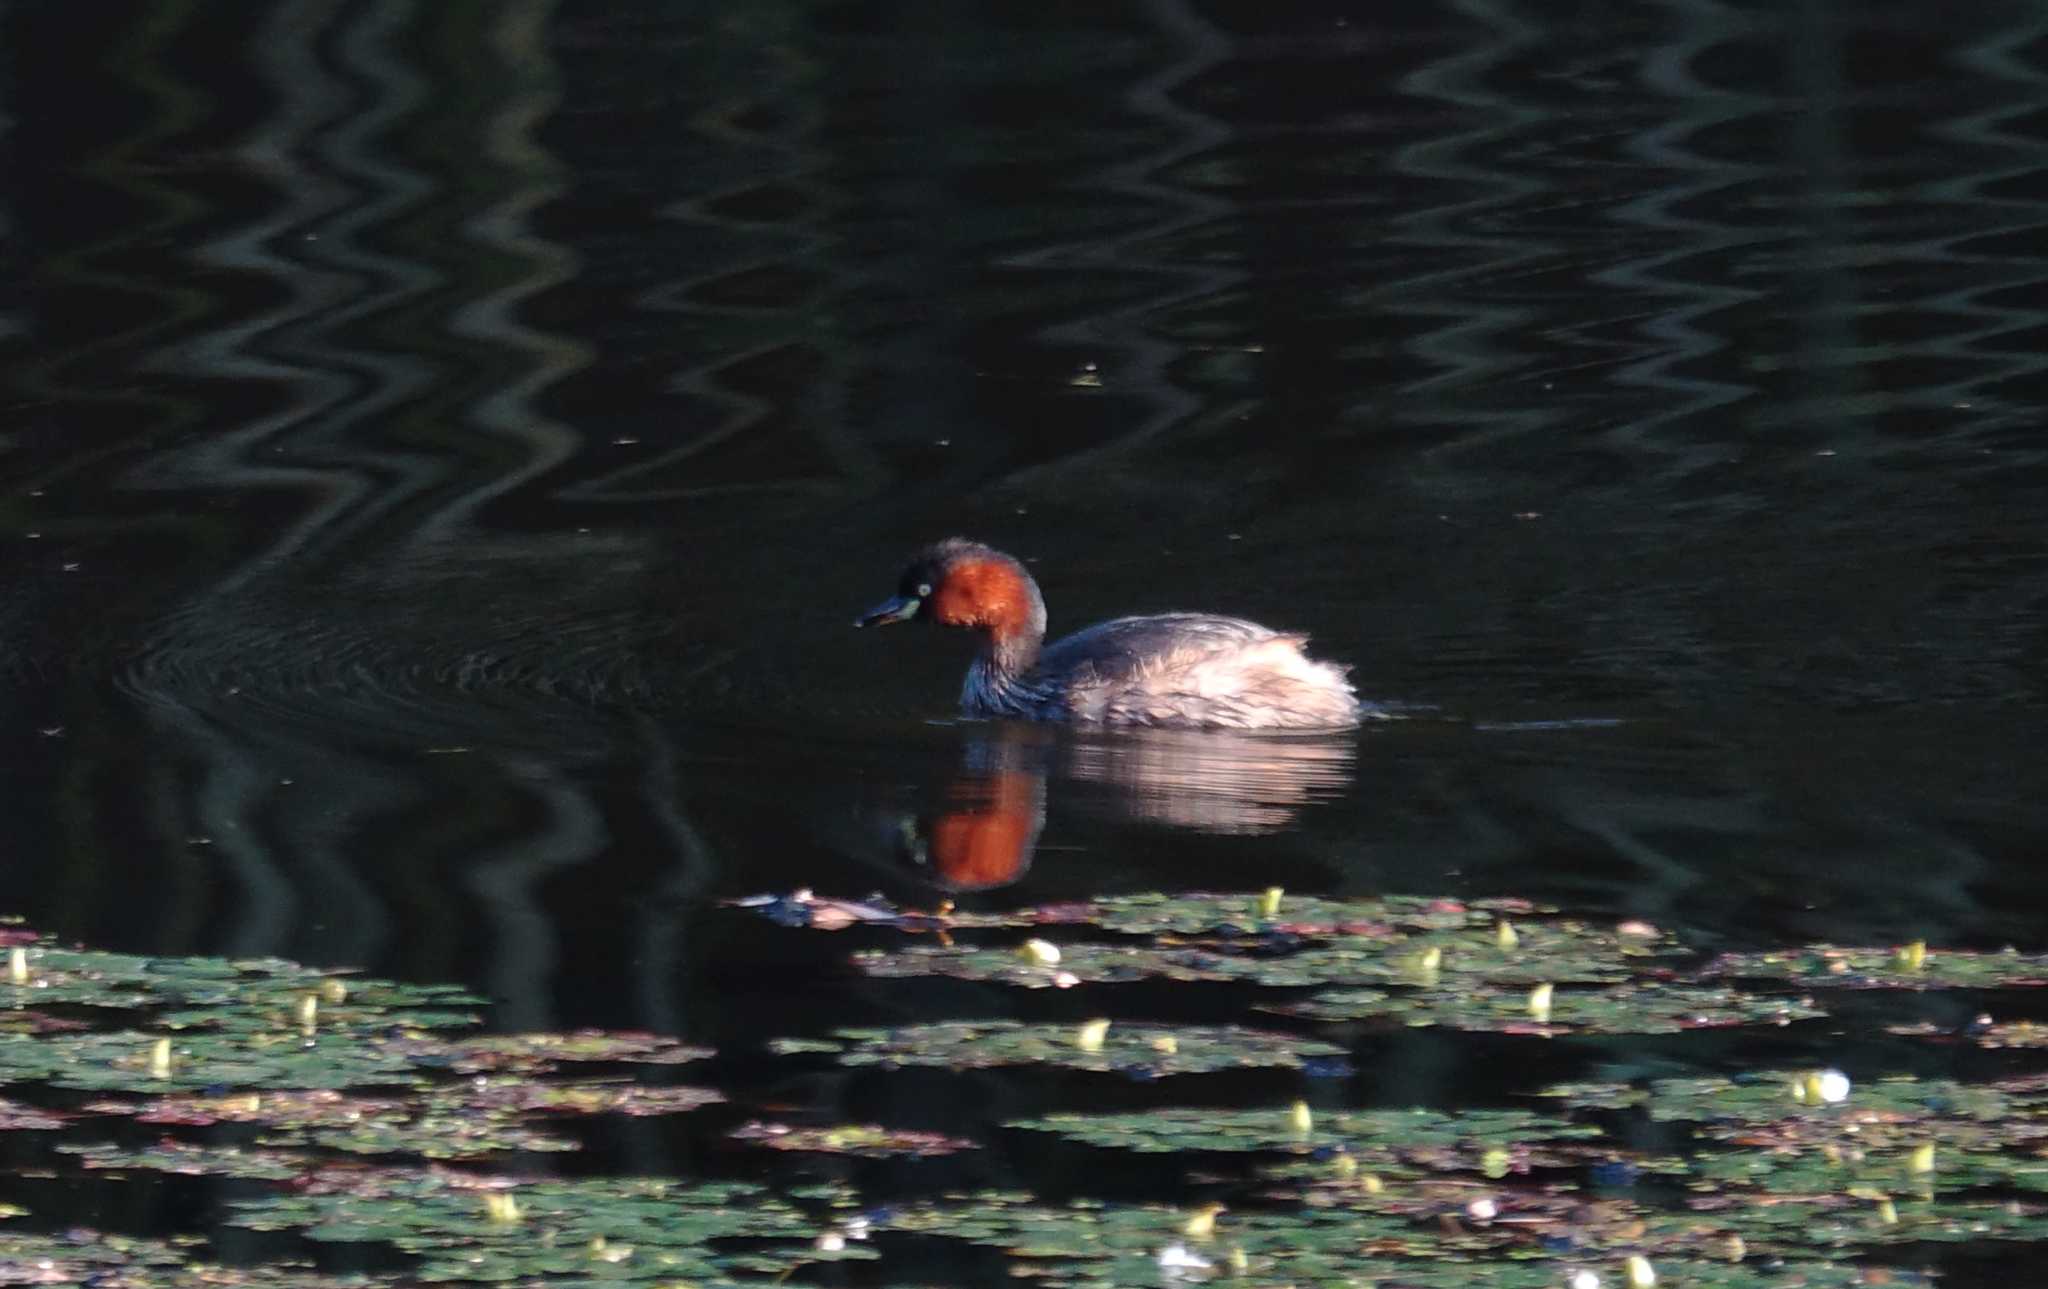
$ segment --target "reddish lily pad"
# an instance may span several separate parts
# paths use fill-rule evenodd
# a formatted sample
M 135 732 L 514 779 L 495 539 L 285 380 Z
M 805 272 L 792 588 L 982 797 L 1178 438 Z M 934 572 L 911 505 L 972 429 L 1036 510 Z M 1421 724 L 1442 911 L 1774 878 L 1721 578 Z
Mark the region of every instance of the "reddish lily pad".
M 0 1098 L 0 1131 L 27 1130 L 54 1130 L 65 1126 L 70 1116 L 16 1102 L 5 1098 Z
M 759 1121 L 750 1121 L 731 1132 L 732 1139 L 761 1145 L 773 1150 L 876 1158 L 891 1157 L 935 1157 L 980 1148 L 978 1141 L 934 1132 L 892 1128 L 863 1124 L 843 1124 L 819 1127 Z
M 185 1176 L 209 1176 L 251 1181 L 293 1182 L 318 1165 L 312 1155 L 269 1147 L 213 1146 L 165 1140 L 148 1147 L 130 1148 L 108 1144 L 60 1146 L 61 1151 L 77 1158 L 86 1170 L 106 1172 L 149 1172 Z

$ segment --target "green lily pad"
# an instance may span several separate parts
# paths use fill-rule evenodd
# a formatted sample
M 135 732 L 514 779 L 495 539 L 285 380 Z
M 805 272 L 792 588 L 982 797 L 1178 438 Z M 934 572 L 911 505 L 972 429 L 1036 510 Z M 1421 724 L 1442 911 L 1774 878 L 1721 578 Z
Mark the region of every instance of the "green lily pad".
M 1232 1207 L 1046 1199 L 1018 1192 L 906 1193 L 905 1177 L 957 1178 L 960 1165 L 888 1168 L 888 1204 L 875 1208 L 842 1183 L 800 1187 L 640 1177 L 518 1178 L 486 1170 L 493 1157 L 572 1149 L 576 1119 L 686 1112 L 720 1098 L 648 1070 L 709 1055 L 659 1034 L 480 1035 L 468 994 L 336 975 L 278 962 L 98 955 L 23 937 L 12 1011 L 0 1011 L 0 1081 L 97 1091 L 96 1099 L 29 1093 L 0 1107 L 31 1167 L 63 1180 L 158 1173 L 231 1179 L 236 1224 L 386 1252 L 338 1255 L 395 1269 L 322 1280 L 303 1259 L 270 1251 L 265 1266 L 209 1268 L 201 1243 L 0 1230 L 0 1267 L 121 1286 L 474 1283 L 608 1284 L 908 1283 L 971 1246 L 1005 1278 L 1049 1286 L 1346 1284 L 1560 1289 L 1580 1270 L 1621 1286 L 1631 1257 L 1649 1260 L 1663 1284 L 1774 1289 L 1929 1283 L 1911 1264 L 1940 1265 L 1936 1247 L 2048 1244 L 2048 1074 L 1976 1083 L 1801 1070 L 1625 1083 L 1582 1081 L 1505 1109 L 1147 1108 L 1150 1091 L 1092 1085 L 1126 1113 L 1051 1113 L 1011 1123 L 1002 1145 L 1021 1158 L 1037 1131 L 1129 1156 Z M 2027 987 L 2040 962 L 2019 955 L 1820 948 L 1720 958 L 1690 972 L 1666 936 L 1512 903 L 1237 895 L 1120 897 L 985 915 L 815 901 L 793 910 L 814 925 L 870 926 L 891 950 L 861 956 L 876 976 L 947 976 L 1059 987 L 1106 980 L 1217 981 L 1297 991 L 1260 1004 L 1323 1022 L 1547 1034 L 1684 1033 L 1703 1026 L 1781 1024 L 1820 1014 L 1805 994 L 1829 988 Z M 867 1028 L 769 1043 L 769 1053 L 868 1068 L 1025 1066 L 1156 1075 L 1342 1063 L 1345 1050 L 1317 1040 L 1230 1025 L 982 1020 Z M 847 1158 L 919 1158 L 975 1148 L 967 1138 L 876 1124 L 755 1121 L 730 1133 L 734 1142 L 842 1159 L 750 1163 L 771 1174 L 872 1176 Z M 1887 1026 L 1847 1007 L 1845 1051 L 1871 1062 L 1875 1031 L 2032 1047 L 2025 1025 Z M 129 1116 L 162 1137 L 148 1146 L 52 1144 L 32 1133 L 93 1123 L 93 1116 Z M 922 932 L 995 942 L 1041 933 L 1061 944 L 917 942 Z M 1564 1055 L 1640 1063 L 1604 1043 L 1558 1050 Z M 1218 1095 L 1262 1083 L 1257 1076 L 1192 1084 Z M 1531 986 L 1550 983 L 1547 1017 L 1531 1012 Z M 905 1002 L 894 988 L 869 986 L 889 1009 Z M 505 1159 L 498 1167 L 540 1170 L 544 1159 Z M 1676 1062 L 1682 1040 L 1643 1058 Z M 1337 1097 L 1352 1084 L 1317 1083 L 1317 1096 Z M 807 1059 L 799 1077 L 835 1080 Z
M 1465 988 L 1478 984 L 1603 983 L 1629 980 L 1644 967 L 1631 947 L 1611 933 L 1565 925 L 1521 934 L 1516 948 L 1502 949 L 1491 933 L 1442 934 L 1412 938 L 1354 937 L 1340 940 L 1290 942 L 1282 947 L 1200 943 L 1131 944 L 1084 942 L 1060 944 L 1056 961 L 1012 946 L 922 944 L 856 953 L 852 961 L 863 971 L 880 978 L 941 977 L 1035 988 L 1152 980 L 1237 983 L 1279 988 L 1370 985 Z
M 0 1005 L 47 1007 L 69 1006 L 125 1010 L 186 1007 L 267 1010 L 294 1015 L 302 997 L 314 994 L 324 1007 L 368 1009 L 383 1013 L 408 1008 L 443 1008 L 475 1006 L 486 1001 L 457 986 L 411 985 L 314 969 L 280 959 L 232 959 L 201 957 L 151 957 L 40 944 L 25 951 L 27 984 L 0 983 Z
M 1648 1034 L 1745 1025 L 1782 1025 L 1826 1015 L 1805 1001 L 1786 997 L 1748 994 L 1724 987 L 1652 982 L 1555 990 L 1539 1013 L 1528 990 L 1486 985 L 1389 993 L 1378 990 L 1330 991 L 1274 1010 L 1324 1021 L 1391 1020 L 1407 1026 L 1441 1026 L 1453 1029 L 1552 1036 L 1575 1034 Z
M 462 1073 L 545 1074 L 569 1064 L 677 1065 L 706 1059 L 714 1054 L 711 1048 L 689 1045 L 675 1038 L 647 1033 L 587 1030 L 560 1033 L 533 1033 L 445 1038 L 438 1035 L 397 1035 L 386 1040 L 384 1045 L 417 1061 Z
M 1008 1123 L 1008 1127 L 1049 1132 L 1090 1145 L 1144 1153 L 1201 1152 L 1296 1152 L 1340 1149 L 1363 1161 L 1426 1161 L 1430 1167 L 1482 1167 L 1486 1149 L 1528 1150 L 1601 1138 L 1599 1128 L 1520 1110 L 1473 1110 L 1456 1113 L 1426 1109 L 1319 1111 L 1279 1107 L 1259 1110 L 1169 1108 L 1120 1114 L 1063 1113 Z M 1567 1156 L 1553 1152 L 1541 1156 L 1546 1166 Z
M 977 911 L 945 906 L 931 910 L 901 909 L 877 897 L 850 901 L 801 891 L 788 896 L 752 896 L 726 902 L 732 906 L 748 908 L 777 921 L 834 930 L 854 926 L 892 927 L 913 932 L 1088 925 L 1126 935 L 1256 934 L 1273 932 L 1301 935 L 1384 935 L 1490 926 L 1501 917 L 1537 916 L 1554 912 L 1520 899 L 1499 899 L 1468 902 L 1399 895 L 1351 899 L 1279 894 L 1184 892 L 1118 895 L 1011 910 Z
M 1831 1104 L 1806 1092 L 1814 1071 L 1762 1072 L 1738 1078 L 1719 1076 L 1657 1080 L 1644 1090 L 1605 1084 L 1582 1084 L 1550 1091 L 1567 1108 L 1607 1107 L 1621 1100 L 1645 1105 L 1654 1119 L 1697 1123 L 1708 1135 L 1743 1130 L 1755 1125 L 1849 1124 L 1869 1128 L 1888 1123 L 1976 1121 L 2014 1126 L 2048 1103 L 2048 1092 L 2031 1079 L 1981 1085 L 1898 1076 L 1851 1084 L 1844 1078 L 1844 1098 Z
M 1805 988 L 1929 990 L 2035 988 L 2048 985 L 2048 955 L 1995 952 L 1877 948 L 1844 948 L 1822 945 L 1790 950 L 1720 954 L 1697 972 L 1700 979 L 1743 979 L 1783 981 Z
M 385 1095 L 353 1095 L 333 1089 L 293 1090 L 158 1098 L 147 1102 L 94 1101 L 82 1108 L 91 1113 L 131 1115 L 140 1122 L 176 1126 L 209 1126 L 222 1123 L 254 1124 L 270 1130 L 264 1140 L 271 1144 L 325 1148 L 359 1154 L 406 1154 L 432 1159 L 462 1158 L 507 1151 L 557 1152 L 578 1149 L 575 1141 L 535 1130 L 527 1120 L 540 1114 L 558 1118 L 617 1114 L 638 1117 L 682 1113 L 725 1099 L 714 1090 L 682 1086 L 652 1087 L 620 1082 L 545 1082 L 522 1078 L 478 1079 Z
M 147 1238 L 80 1227 L 57 1234 L 0 1231 L 0 1266 L 13 1271 L 6 1283 L 106 1285 L 121 1289 L 363 1289 L 367 1286 L 393 1282 L 352 1274 L 324 1274 L 302 1259 L 274 1261 L 258 1265 L 224 1265 L 204 1257 L 180 1241 Z
M 886 1029 L 852 1029 L 836 1031 L 842 1046 L 837 1059 L 847 1066 L 982 1068 L 1017 1065 L 1045 1065 L 1096 1072 L 1116 1072 L 1151 1077 L 1257 1067 L 1300 1068 L 1305 1061 L 1341 1059 L 1345 1049 L 1319 1041 L 1235 1026 L 1181 1026 L 1099 1022 L 1070 1025 L 1027 1024 L 1009 1021 L 951 1022 Z
M 824 1251 L 814 1246 L 825 1225 L 763 1189 L 743 1183 L 687 1183 L 656 1178 L 607 1178 L 515 1184 L 452 1173 L 369 1170 L 320 1175 L 303 1191 L 235 1203 L 230 1222 L 259 1230 L 297 1232 L 314 1241 L 381 1243 L 419 1258 L 415 1278 L 424 1281 L 499 1281 L 564 1276 L 620 1281 L 702 1278 L 721 1282 L 738 1272 L 781 1274 L 806 1262 L 873 1255 L 864 1246 Z
M 153 1054 L 162 1035 L 133 1031 L 95 1033 L 0 1037 L 0 1083 L 36 1082 L 84 1090 L 141 1092 L 221 1086 L 240 1088 L 336 1088 L 417 1082 L 425 1076 L 413 1063 L 372 1043 L 334 1037 L 309 1039 L 288 1031 L 244 1035 L 189 1031 L 173 1040 L 168 1067 L 155 1065 Z
M 1160 936 L 1279 934 L 1312 937 L 1397 936 L 1407 934 L 1493 928 L 1502 917 L 1520 919 L 1551 915 L 1555 912 L 1518 899 L 1467 901 L 1407 896 L 1344 899 L 1281 894 L 1276 900 L 1263 893 L 1174 892 L 1105 896 L 1090 901 L 1044 906 L 1003 917 L 1000 924 L 1036 926 L 1090 924 L 1119 934 Z
M 862 952 L 854 959 L 866 972 L 885 977 L 932 975 L 1037 987 L 1126 980 L 1235 981 L 1282 987 L 1487 981 L 1496 983 L 1615 982 L 1641 975 L 1677 950 L 1672 937 L 1642 924 L 1605 925 L 1569 918 L 1518 899 L 1466 902 L 1408 897 L 1361 899 L 1203 893 L 1118 896 L 1000 913 L 975 913 L 949 908 L 927 913 L 904 912 L 877 901 L 832 901 L 801 892 L 786 898 L 755 897 L 743 902 L 780 921 L 827 927 L 888 926 L 920 933 L 1022 928 L 1082 928 L 1118 938 L 1064 941 L 1057 961 L 1002 946 L 942 943 Z
M 2048 1048 L 2048 1024 L 2029 1020 L 1999 1022 L 1982 1015 L 1975 1022 L 1960 1028 L 1925 1022 L 1885 1026 L 1885 1032 L 1899 1036 L 1968 1043 L 1986 1049 L 2033 1049 Z
M 889 1229 L 969 1241 L 1003 1251 L 1012 1277 L 1054 1286 L 1148 1285 L 1183 1282 L 1257 1285 L 1397 1285 L 1405 1289 L 1561 1289 L 1575 1270 L 1591 1270 L 1606 1283 L 1628 1284 L 1627 1258 L 1658 1250 L 1651 1265 L 1662 1283 L 1768 1289 L 1928 1284 L 1917 1272 L 1802 1257 L 1750 1264 L 1713 1221 L 1691 1218 L 1642 1244 L 1643 1225 L 1620 1204 L 1590 1215 L 1566 1192 L 1526 1201 L 1516 1194 L 1492 1217 L 1474 1218 L 1475 1201 L 1492 1202 L 1492 1191 L 1476 1186 L 1392 1202 L 1383 1214 L 1335 1208 L 1277 1212 L 1260 1208 L 1222 1211 L 1079 1202 L 1053 1207 L 1000 1193 L 979 1193 L 951 1203 L 907 1205 L 890 1216 Z M 1703 1254 L 1676 1251 L 1689 1243 L 1713 1250 Z

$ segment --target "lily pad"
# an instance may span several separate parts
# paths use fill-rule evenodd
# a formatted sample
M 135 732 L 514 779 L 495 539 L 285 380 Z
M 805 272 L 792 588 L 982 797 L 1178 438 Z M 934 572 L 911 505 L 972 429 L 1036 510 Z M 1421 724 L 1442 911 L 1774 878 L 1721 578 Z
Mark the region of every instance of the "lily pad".
M 1422 989 L 1393 993 L 1376 990 L 1329 991 L 1276 1009 L 1286 1014 L 1326 1021 L 1391 1020 L 1407 1026 L 1441 1026 L 1454 1029 L 1554 1036 L 1573 1034 L 1648 1034 L 1745 1025 L 1782 1025 L 1826 1015 L 1802 999 L 1745 993 L 1726 987 L 1653 982 L 1555 990 L 1541 1006 L 1532 1002 L 1530 991 L 1491 985 L 1469 986 L 1458 989 Z
M 1227 936 L 1278 934 L 1320 938 L 1362 936 L 1388 938 L 1427 932 L 1492 929 L 1502 917 L 1527 918 L 1555 913 L 1525 900 L 1508 899 L 1472 901 L 1406 896 L 1343 899 L 1287 894 L 1176 892 L 1107 896 L 1087 901 L 1044 906 L 1005 918 L 1005 925 L 1091 925 L 1124 935 Z
M 210 1176 L 252 1181 L 290 1182 L 318 1165 L 312 1155 L 267 1147 L 215 1146 L 165 1140 L 148 1147 L 131 1148 L 107 1144 L 83 1145 L 68 1144 L 58 1147 L 61 1152 L 76 1157 L 87 1170 L 107 1172 L 141 1171 L 184 1176 Z
M 0 1083 L 40 1082 L 54 1086 L 100 1091 L 150 1091 L 223 1086 L 237 1088 L 338 1088 L 419 1082 L 425 1075 L 414 1062 L 373 1042 L 334 1037 L 308 1039 L 288 1030 L 251 1034 L 185 1033 L 170 1043 L 168 1060 L 158 1060 L 158 1045 L 165 1035 L 129 1030 L 0 1038 Z
M 474 1080 L 389 1095 L 348 1094 L 334 1089 L 292 1090 L 158 1098 L 147 1102 L 103 1100 L 88 1103 L 83 1109 L 96 1114 L 126 1114 L 148 1124 L 199 1127 L 224 1123 L 253 1124 L 270 1130 L 263 1140 L 268 1144 L 317 1147 L 359 1154 L 401 1154 L 433 1159 L 463 1158 L 507 1151 L 557 1152 L 578 1149 L 576 1141 L 536 1130 L 526 1121 L 541 1114 L 557 1118 L 616 1114 L 639 1117 L 687 1112 L 725 1099 L 717 1091 L 691 1087 L 651 1087 L 621 1082 L 553 1082 L 502 1078 Z
M 752 1120 L 731 1132 L 732 1139 L 784 1151 L 854 1156 L 867 1158 L 940 1156 L 980 1148 L 978 1141 L 934 1132 L 890 1128 L 864 1124 L 843 1124 L 827 1126 L 802 1126 Z
M 1621 1100 L 1638 1100 L 1656 1120 L 1696 1122 L 1708 1134 L 1743 1130 L 1759 1124 L 1849 1124 L 1866 1126 L 1940 1119 L 1947 1122 L 1974 1121 L 2014 1126 L 2048 1103 L 2048 1093 L 2035 1078 L 1983 1085 L 1895 1076 L 1852 1085 L 1844 1075 L 1840 1100 L 1814 1098 L 1808 1091 L 1814 1080 L 1813 1070 L 1785 1070 L 1737 1077 L 1717 1076 L 1657 1080 L 1643 1090 L 1608 1084 L 1584 1084 L 1550 1090 L 1567 1108 L 1604 1107 Z
M 1361 1160 L 1427 1161 L 1431 1167 L 1483 1167 L 1483 1153 L 1490 1147 L 1513 1149 L 1593 1140 L 1603 1136 L 1599 1128 L 1520 1110 L 1473 1110 L 1456 1113 L 1426 1109 L 1318 1111 L 1298 1106 L 1257 1110 L 1169 1108 L 1120 1114 L 1063 1113 L 1009 1123 L 1008 1127 L 1049 1132 L 1086 1144 L 1143 1153 L 1344 1151 Z M 1546 1163 L 1565 1156 L 1545 1156 Z
M 441 1009 L 474 1006 L 486 1001 L 457 986 L 413 985 L 314 969 L 281 959 L 238 959 L 133 955 L 41 944 L 25 949 L 26 984 L 0 983 L 0 1003 L 45 1008 L 64 1006 L 125 1010 L 186 1007 L 294 1014 L 304 996 L 313 995 L 326 1007 L 366 1009 L 386 1014 L 405 1008 Z
M 232 1223 L 260 1230 L 297 1232 L 317 1242 L 381 1243 L 419 1258 L 415 1276 L 424 1281 L 499 1281 L 561 1276 L 600 1278 L 609 1281 L 662 1280 L 695 1277 L 721 1282 L 737 1272 L 780 1274 L 806 1262 L 872 1254 L 863 1248 L 822 1252 L 813 1246 L 824 1224 L 761 1188 L 742 1183 L 689 1183 L 653 1178 L 609 1178 L 517 1184 L 444 1172 L 412 1173 L 376 1170 L 321 1177 L 319 1188 L 235 1203 Z
M 1006 912 L 976 913 L 945 907 L 928 913 L 898 910 L 878 899 L 845 902 L 802 892 L 786 897 L 755 897 L 737 902 L 785 924 L 842 928 L 855 925 L 942 934 L 1009 928 L 1086 928 L 1117 939 L 1071 939 L 1053 947 L 1059 956 L 1016 954 L 1014 946 L 936 944 L 862 952 L 855 960 L 866 972 L 885 977 L 932 975 L 1037 987 L 1125 980 L 1236 981 L 1281 987 L 1481 980 L 1499 983 L 1618 982 L 1643 973 L 1678 949 L 1671 937 L 1643 924 L 1601 924 L 1565 917 L 1522 900 L 1460 901 L 1397 896 L 1353 899 L 1230 893 L 1151 894 L 1109 897 Z
M 493 1073 L 547 1074 L 569 1064 L 677 1065 L 706 1059 L 714 1054 L 712 1049 L 687 1044 L 671 1037 L 647 1033 L 582 1029 L 565 1033 L 532 1033 L 445 1038 L 438 1035 L 401 1034 L 385 1040 L 385 1046 L 420 1063 L 464 1073 Z
M 1624 942 L 1607 932 L 1562 926 L 1523 936 L 1514 949 L 1502 949 L 1492 935 L 1476 932 L 1393 939 L 1359 936 L 1333 941 L 1292 941 L 1246 945 L 1214 942 L 1142 944 L 1072 942 L 1056 946 L 1057 957 L 1009 946 L 922 944 L 856 953 L 852 959 L 859 969 L 880 978 L 942 977 L 1036 988 L 1152 980 L 1237 983 L 1279 988 L 1370 985 L 1465 988 L 1478 984 L 1603 983 L 1629 980 L 1644 968 Z
M 303 1260 L 294 1259 L 254 1265 L 222 1265 L 195 1252 L 183 1242 L 75 1227 L 58 1234 L 0 1231 L 0 1284 L 104 1285 L 124 1289 L 355 1289 L 386 1282 L 354 1274 L 324 1274 Z
M 891 1213 L 889 1229 L 970 1241 L 1003 1251 L 1012 1277 L 1054 1286 L 1152 1285 L 1187 1282 L 1238 1285 L 1397 1285 L 1405 1289 L 1561 1289 L 1575 1271 L 1590 1270 L 1605 1283 L 1629 1283 L 1627 1259 L 1664 1246 L 1619 1206 L 1590 1219 L 1604 1233 L 1574 1245 L 1570 1238 L 1574 1202 L 1568 1194 L 1521 1203 L 1480 1220 L 1469 1215 L 1486 1188 L 1431 1194 L 1379 1214 L 1332 1208 L 1287 1212 L 1106 1204 L 1042 1205 L 1000 1193 L 979 1193 L 955 1203 L 906 1206 Z M 1928 1284 L 1917 1272 L 1803 1257 L 1749 1265 L 1711 1222 L 1692 1218 L 1696 1239 L 1672 1224 L 1673 1246 L 1690 1241 L 1714 1252 L 1665 1252 L 1645 1264 L 1662 1282 L 1729 1289 L 1775 1289 Z
M 53 1130 L 65 1126 L 69 1116 L 27 1105 L 0 1097 L 0 1131 L 25 1130 Z
M 1471 901 L 1400 895 L 1346 899 L 1275 892 L 1166 892 L 1113 895 L 1011 910 L 975 911 L 946 905 L 930 910 L 902 909 L 875 895 L 861 900 L 837 899 L 801 890 L 786 896 L 757 895 L 726 902 L 788 925 L 822 925 L 829 930 L 855 925 L 897 928 L 914 932 L 1085 925 L 1124 935 L 1243 936 L 1273 933 L 1320 937 L 1344 935 L 1392 936 L 1410 933 L 1493 927 L 1501 918 L 1550 918 L 1557 910 L 1512 897 Z
M 1904 948 L 1846 948 L 1823 945 L 1790 950 L 1720 954 L 1697 972 L 1701 979 L 1741 979 L 1785 981 L 1803 988 L 1928 990 L 2037 988 L 2048 984 L 2048 955 L 1927 949 L 1916 946 Z
M 951 1022 L 886 1029 L 837 1030 L 840 1063 L 851 1066 L 932 1066 L 963 1069 L 1019 1065 L 1040 1065 L 1150 1077 L 1261 1067 L 1298 1068 L 1310 1063 L 1342 1061 L 1344 1049 L 1324 1042 L 1235 1026 L 1174 1026 L 1103 1021 L 1064 1025 L 987 1021 Z
M 1987 1015 L 1980 1015 L 1968 1024 L 1958 1027 L 1946 1027 L 1927 1022 L 1886 1026 L 1886 1032 L 1894 1035 L 1970 1044 L 1987 1049 L 2033 1049 L 2048 1048 L 2048 1023 L 2027 1020 L 2003 1022 L 1993 1020 Z

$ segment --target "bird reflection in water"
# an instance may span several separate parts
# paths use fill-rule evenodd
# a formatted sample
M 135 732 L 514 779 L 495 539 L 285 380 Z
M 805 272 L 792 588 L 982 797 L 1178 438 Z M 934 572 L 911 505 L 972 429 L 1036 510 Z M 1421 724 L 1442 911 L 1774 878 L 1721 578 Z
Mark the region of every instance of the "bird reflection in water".
M 958 771 L 939 789 L 933 810 L 899 817 L 905 853 L 935 884 L 951 892 L 985 890 L 1014 883 L 1028 871 L 1045 824 L 1049 781 L 1058 781 L 1078 808 L 1127 819 L 1219 834 L 1246 835 L 1279 831 L 1291 825 L 1304 806 L 1340 795 L 1352 782 L 1356 751 L 1353 735 L 1274 735 L 1184 730 L 1076 731 L 1005 722 L 971 734 Z

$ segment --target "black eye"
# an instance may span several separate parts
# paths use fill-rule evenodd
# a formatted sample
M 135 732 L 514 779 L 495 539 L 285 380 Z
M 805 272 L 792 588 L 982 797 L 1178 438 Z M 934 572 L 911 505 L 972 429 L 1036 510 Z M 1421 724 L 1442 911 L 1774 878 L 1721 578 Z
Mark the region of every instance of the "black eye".
M 930 596 L 932 592 L 932 586 L 928 583 L 921 583 L 917 588 L 917 598 L 923 599 Z

